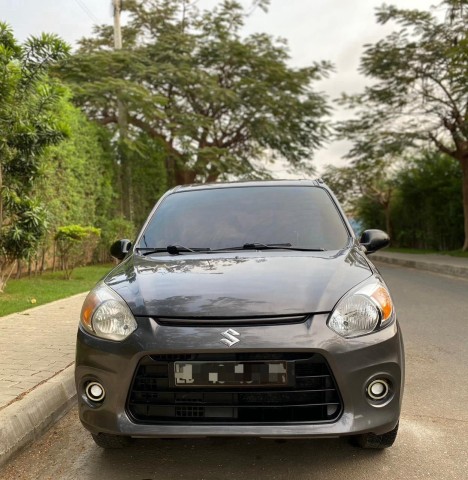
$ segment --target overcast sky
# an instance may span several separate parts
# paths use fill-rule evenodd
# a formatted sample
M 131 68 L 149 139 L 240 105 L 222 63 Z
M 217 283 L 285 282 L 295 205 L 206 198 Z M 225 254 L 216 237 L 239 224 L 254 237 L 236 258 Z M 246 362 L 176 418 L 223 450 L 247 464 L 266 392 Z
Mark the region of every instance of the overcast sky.
M 272 0 L 269 12 L 265 13 L 258 9 L 247 20 L 246 33 L 262 31 L 278 37 L 286 38 L 289 44 L 292 66 L 305 66 L 316 60 L 329 60 L 334 63 L 336 71 L 330 78 L 320 84 L 320 89 L 325 92 L 333 99 L 343 92 L 353 93 L 361 90 L 367 81 L 357 73 L 362 48 L 365 43 L 374 42 L 391 31 L 392 27 L 378 25 L 375 20 L 374 9 L 384 2 L 376 0 Z M 13 28 L 17 37 L 21 40 L 32 34 L 38 34 L 44 31 L 56 33 L 72 45 L 81 37 L 90 35 L 94 23 L 112 23 L 111 0 L 0 0 L 0 19 L 9 23 Z M 314 164 L 319 168 L 325 164 L 331 163 L 338 165 L 344 161 L 340 158 L 347 152 L 347 145 L 343 143 L 333 143 L 328 145 L 316 154 Z M 386 0 L 386 2 L 404 8 L 428 9 L 435 2 L 431 0 Z M 216 4 L 218 0 L 198 0 L 198 6 L 209 8 Z M 341 118 L 344 112 L 335 108 L 334 118 Z M 246 6 L 251 4 L 253 0 L 241 0 Z M 285 173 L 279 170 L 279 176 Z

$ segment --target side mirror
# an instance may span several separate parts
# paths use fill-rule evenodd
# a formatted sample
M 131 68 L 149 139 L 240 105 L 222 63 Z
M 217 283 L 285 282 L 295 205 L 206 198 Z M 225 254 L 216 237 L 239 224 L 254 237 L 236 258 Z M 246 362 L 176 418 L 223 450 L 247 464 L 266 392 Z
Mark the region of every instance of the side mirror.
M 363 232 L 360 239 L 360 244 L 366 248 L 366 254 L 370 254 L 375 252 L 380 249 L 384 248 L 388 246 L 390 242 L 390 238 L 387 233 L 381 230 L 375 229 L 370 229 Z
M 130 240 L 126 239 L 122 239 L 113 243 L 110 249 L 110 254 L 115 258 L 119 260 L 123 260 L 132 247 L 132 244 Z

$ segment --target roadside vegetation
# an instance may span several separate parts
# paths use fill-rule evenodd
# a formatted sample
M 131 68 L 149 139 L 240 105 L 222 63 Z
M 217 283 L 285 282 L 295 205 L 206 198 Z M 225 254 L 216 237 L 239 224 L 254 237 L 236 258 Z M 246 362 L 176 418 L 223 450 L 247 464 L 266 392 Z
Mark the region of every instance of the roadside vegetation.
M 89 291 L 100 278 L 110 271 L 113 266 L 112 264 L 102 264 L 76 268 L 70 280 L 65 280 L 63 276 L 63 272 L 46 272 L 41 275 L 10 280 L 0 300 L 0 317 L 6 315 L 24 310 L 79 293 Z
M 128 0 L 124 4 L 128 21 L 122 30 L 123 49 L 114 51 L 112 26 L 98 25 L 91 37 L 81 39 L 74 53 L 60 38 L 47 33 L 20 43 L 8 25 L 0 22 L 0 302 L 6 302 L 8 282 L 21 282 L 26 274 L 36 283 L 50 270 L 73 282 L 80 266 L 110 261 L 109 246 L 117 238 L 132 238 L 154 204 L 167 188 L 183 183 L 239 179 L 270 178 L 270 164 L 280 158 L 295 173 L 314 175 L 313 153 L 334 137 L 352 142 L 345 167 L 329 167 L 324 175 L 353 217 L 364 227 L 384 228 L 392 235 L 394 247 L 449 251 L 468 248 L 468 7 L 466 0 L 443 0 L 436 10 L 420 11 L 394 8 L 388 5 L 377 8 L 377 22 L 396 26 L 394 32 L 376 43 L 365 46 L 359 71 L 368 77 L 370 86 L 360 93 L 345 92 L 339 101 L 353 112 L 355 118 L 333 125 L 329 116 L 334 105 L 320 90 L 320 84 L 334 69 L 326 59 L 319 59 L 302 68 L 291 68 L 287 42 L 263 33 L 245 35 L 242 31 L 250 13 L 235 1 L 221 1 L 208 12 L 185 0 L 144 1 Z M 269 0 L 256 0 L 253 7 L 268 11 Z
M 428 248 L 442 250 L 461 248 L 468 252 L 468 29 L 468 2 L 464 0 L 445 0 L 427 10 L 400 9 L 387 4 L 376 9 L 377 23 L 394 25 L 392 33 L 373 44 L 366 45 L 360 64 L 360 72 L 369 79 L 369 86 L 359 94 L 342 94 L 341 103 L 354 112 L 354 118 L 337 124 L 338 137 L 353 142 L 348 155 L 349 164 L 343 168 L 329 167 L 326 177 L 336 188 L 341 186 L 340 194 L 348 199 L 348 208 L 367 225 L 384 227 L 391 233 L 396 245 L 415 248 Z
M 462 249 L 456 250 L 451 250 L 441 251 L 439 250 L 421 249 L 403 248 L 389 247 L 386 251 L 398 253 L 415 254 L 441 254 L 455 257 L 468 258 L 468 252 L 461 250 Z
M 462 191 L 462 174 L 456 161 L 447 155 L 435 152 L 424 152 L 400 157 L 397 161 L 383 165 L 376 171 L 367 165 L 360 164 L 354 167 L 329 167 L 324 175 L 325 180 L 334 190 L 353 218 L 358 218 L 363 228 L 379 228 L 387 231 L 391 235 L 393 247 L 444 251 L 460 249 L 464 239 Z

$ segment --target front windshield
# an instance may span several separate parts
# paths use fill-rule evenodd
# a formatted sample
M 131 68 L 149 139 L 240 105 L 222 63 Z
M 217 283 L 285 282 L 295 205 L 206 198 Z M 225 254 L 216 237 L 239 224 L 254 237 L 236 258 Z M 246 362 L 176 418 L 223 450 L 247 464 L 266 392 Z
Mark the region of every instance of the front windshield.
M 248 243 L 277 244 L 289 244 L 294 247 L 331 250 L 337 250 L 346 246 L 349 236 L 342 219 L 331 198 L 325 190 L 317 187 L 287 186 L 261 186 L 257 187 L 243 187 L 204 189 L 177 192 L 169 195 L 160 205 L 148 224 L 139 242 L 138 248 L 164 248 L 170 245 L 179 245 L 191 248 L 220 249 L 239 246 Z

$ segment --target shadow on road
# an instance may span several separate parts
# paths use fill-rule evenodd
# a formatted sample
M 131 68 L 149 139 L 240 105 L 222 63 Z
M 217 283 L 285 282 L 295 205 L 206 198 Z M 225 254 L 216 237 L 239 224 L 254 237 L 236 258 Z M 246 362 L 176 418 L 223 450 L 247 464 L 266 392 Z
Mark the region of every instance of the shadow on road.
M 220 439 L 203 439 L 135 440 L 131 447 L 122 451 L 98 451 L 93 468 L 88 464 L 87 473 L 89 478 L 133 478 L 143 480 L 168 478 L 219 479 L 266 478 L 270 479 L 329 478 L 345 478 L 349 476 L 350 462 L 354 462 L 357 469 L 362 461 L 367 464 L 372 459 L 378 461 L 386 456 L 389 452 L 360 450 L 350 445 L 346 439 L 302 440 L 279 441 L 262 439 L 238 439 L 222 438 Z M 127 476 L 130 472 L 134 473 L 132 477 Z

